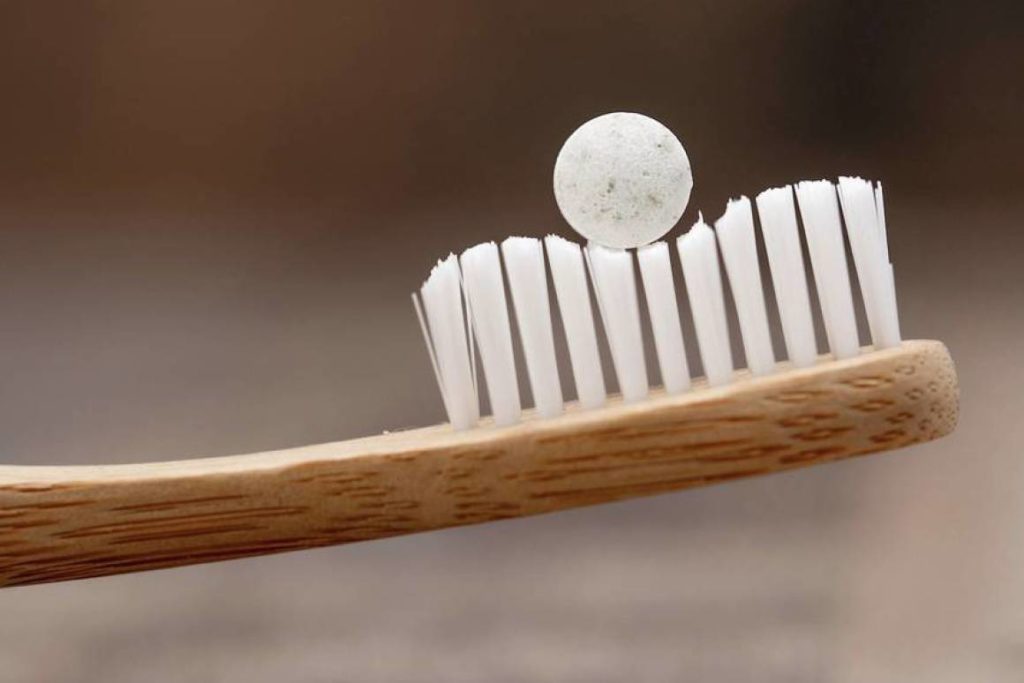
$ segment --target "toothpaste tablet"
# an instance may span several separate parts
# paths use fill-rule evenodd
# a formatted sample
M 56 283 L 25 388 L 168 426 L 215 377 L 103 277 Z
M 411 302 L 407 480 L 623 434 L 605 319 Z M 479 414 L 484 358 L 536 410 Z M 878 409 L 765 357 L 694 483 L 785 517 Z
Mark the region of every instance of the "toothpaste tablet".
M 603 115 L 584 123 L 568 138 L 558 155 L 554 171 L 554 191 L 560 211 L 575 231 L 588 240 L 606 247 L 619 248 L 639 247 L 659 239 L 678 222 L 687 205 L 693 184 L 689 159 L 681 143 L 669 129 L 659 122 L 641 114 L 620 112 Z

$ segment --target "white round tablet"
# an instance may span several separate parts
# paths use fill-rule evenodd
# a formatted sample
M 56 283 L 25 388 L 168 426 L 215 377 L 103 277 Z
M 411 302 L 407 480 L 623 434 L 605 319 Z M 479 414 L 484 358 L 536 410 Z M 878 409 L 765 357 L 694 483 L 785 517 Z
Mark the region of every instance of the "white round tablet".
M 583 124 L 568 138 L 559 153 L 554 167 L 554 192 L 560 211 L 571 226 L 584 238 L 608 247 L 633 248 L 647 244 L 663 236 L 678 222 L 687 205 L 693 184 L 690 163 L 682 144 L 668 128 L 656 120 L 640 114 L 619 112 L 602 115 Z

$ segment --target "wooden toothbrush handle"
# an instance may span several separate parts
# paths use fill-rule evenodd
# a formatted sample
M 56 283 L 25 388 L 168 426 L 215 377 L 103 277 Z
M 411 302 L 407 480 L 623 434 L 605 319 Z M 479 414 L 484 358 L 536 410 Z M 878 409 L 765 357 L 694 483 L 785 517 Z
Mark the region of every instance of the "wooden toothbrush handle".
M 894 348 L 760 378 L 743 378 L 725 388 L 699 388 L 680 396 L 656 396 L 635 405 L 616 404 L 597 411 L 573 411 L 553 420 L 530 419 L 512 428 L 481 428 L 457 433 L 441 426 L 331 444 L 261 454 L 151 464 L 77 467 L 0 467 L 0 585 L 11 586 L 124 573 L 363 540 L 534 514 L 732 480 L 901 447 L 941 436 L 953 430 L 958 414 L 956 373 L 945 346 L 935 341 L 911 341 Z

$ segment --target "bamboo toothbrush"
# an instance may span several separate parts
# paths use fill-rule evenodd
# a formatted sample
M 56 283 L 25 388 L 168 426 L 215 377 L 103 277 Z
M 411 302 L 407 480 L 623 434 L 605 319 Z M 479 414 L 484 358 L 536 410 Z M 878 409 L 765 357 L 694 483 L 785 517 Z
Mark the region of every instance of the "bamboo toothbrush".
M 946 435 L 956 426 L 958 407 L 956 371 L 943 343 L 900 340 L 892 269 L 888 258 L 881 188 L 859 179 L 841 178 L 838 184 L 819 180 L 791 187 L 766 190 L 756 200 L 788 361 L 775 362 L 757 257 L 753 206 L 745 197 L 731 202 L 713 228 L 701 221 L 676 241 L 705 378 L 693 380 L 687 366 L 669 244 L 655 241 L 634 252 L 591 245 L 584 248 L 561 238 L 510 238 L 499 246 L 488 242 L 438 262 L 415 300 L 450 423 L 341 442 L 259 454 L 136 465 L 0 467 L 0 585 L 13 586 L 183 565 L 356 541 L 534 514 L 738 479 L 902 447 Z M 565 403 L 555 361 L 555 337 L 546 273 L 550 269 L 578 400 Z M 817 353 L 796 208 L 806 239 L 830 353 Z M 649 388 L 634 263 L 638 267 L 664 390 Z M 733 369 L 719 254 L 732 292 L 748 370 Z M 873 346 L 860 347 L 845 253 L 843 217 Z M 510 319 L 514 314 L 535 409 L 523 410 Z M 598 330 L 604 330 L 621 396 L 608 396 L 600 361 Z M 480 419 L 479 384 L 484 383 L 493 416 Z

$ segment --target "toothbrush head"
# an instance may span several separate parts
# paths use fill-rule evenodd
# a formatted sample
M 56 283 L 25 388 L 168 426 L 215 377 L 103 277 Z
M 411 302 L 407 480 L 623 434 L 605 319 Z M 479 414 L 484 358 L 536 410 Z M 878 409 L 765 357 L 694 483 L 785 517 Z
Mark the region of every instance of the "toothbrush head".
M 600 408 L 608 399 L 600 358 L 602 341 L 619 391 L 626 403 L 644 401 L 652 392 L 647 347 L 654 345 L 658 375 L 667 393 L 683 393 L 703 384 L 718 388 L 750 375 L 761 377 L 821 364 L 813 319 L 821 320 L 829 359 L 841 360 L 901 345 L 892 266 L 889 261 L 880 188 L 866 180 L 843 177 L 837 185 L 825 179 L 764 191 L 753 202 L 745 197 L 730 201 L 723 215 L 710 225 L 701 217 L 675 243 L 675 251 L 661 240 L 632 251 L 593 243 L 583 246 L 552 235 L 544 239 L 511 236 L 500 245 L 477 245 L 437 266 L 418 293 L 426 312 L 423 329 L 450 421 L 458 430 L 477 425 L 479 400 L 474 349 L 479 349 L 480 363 L 496 426 L 509 426 L 521 420 L 524 403 L 518 390 L 516 355 L 521 356 L 533 403 L 541 417 L 552 418 L 562 414 L 563 394 L 556 355 L 557 346 L 567 347 L 576 391 L 566 386 L 584 408 Z M 778 362 L 759 258 L 758 234 L 764 243 L 788 365 Z M 849 241 L 867 325 L 860 324 L 872 346 L 862 347 L 844 242 Z M 686 359 L 686 345 L 696 342 L 705 382 L 695 382 Z M 680 303 L 688 303 L 696 339 L 683 339 Z M 804 264 L 798 216 L 809 248 L 810 274 Z M 808 278 L 813 274 L 818 306 L 809 297 Z M 734 349 L 730 328 L 737 323 L 741 344 Z M 676 292 L 681 270 L 686 296 Z M 555 325 L 553 300 L 557 305 L 562 329 Z M 547 270 L 556 290 L 549 294 Z M 506 301 L 506 279 L 512 302 Z

